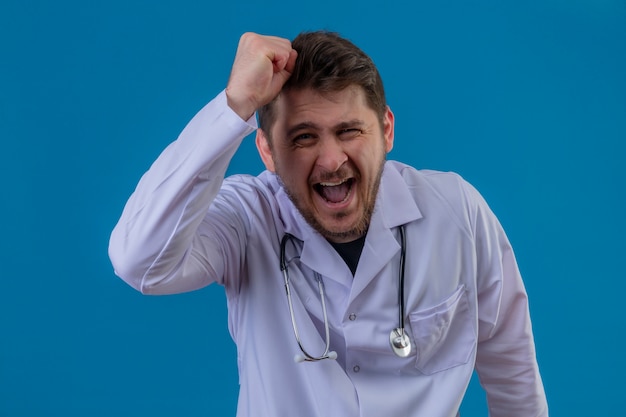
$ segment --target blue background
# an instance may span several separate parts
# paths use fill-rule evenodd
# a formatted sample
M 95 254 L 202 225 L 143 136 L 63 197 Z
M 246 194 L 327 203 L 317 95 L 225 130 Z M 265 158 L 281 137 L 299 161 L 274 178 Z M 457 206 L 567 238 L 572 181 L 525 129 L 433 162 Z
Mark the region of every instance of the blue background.
M 201 107 L 225 86 L 240 34 L 247 30 L 293 38 L 299 31 L 323 28 L 338 31 L 362 47 L 379 65 L 397 121 L 395 148 L 390 156 L 423 168 L 458 171 L 481 191 L 503 223 L 514 246 L 530 297 L 538 355 L 553 416 L 615 416 L 625 410 L 624 299 L 625 204 L 624 143 L 626 136 L 626 2 L 622 0 L 454 0 L 399 2 L 353 1 L 280 2 L 163 0 L 55 1 L 2 0 L 0 8 L 0 174 L 2 178 L 0 264 L 0 416 L 233 416 L 236 407 L 237 381 L 235 350 L 228 333 L 223 289 L 216 285 L 194 293 L 168 297 L 144 297 L 115 277 L 107 256 L 108 236 L 141 174 Z M 231 172 L 258 173 L 262 167 L 252 140 L 247 140 L 231 165 Z M 464 417 L 487 416 L 482 392 L 474 380 L 462 409 Z

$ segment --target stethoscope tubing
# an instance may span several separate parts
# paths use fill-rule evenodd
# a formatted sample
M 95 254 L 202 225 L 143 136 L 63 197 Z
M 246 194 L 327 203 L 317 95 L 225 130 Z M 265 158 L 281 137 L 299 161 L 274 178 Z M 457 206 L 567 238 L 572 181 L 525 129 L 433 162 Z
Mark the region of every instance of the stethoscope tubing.
M 309 353 L 304 347 L 301 339 L 299 333 L 294 311 L 290 285 L 288 262 L 285 255 L 287 242 L 296 238 L 289 233 L 285 233 L 281 240 L 280 247 L 280 268 L 283 275 L 285 288 L 293 331 L 297 343 L 303 355 L 297 354 L 294 359 L 296 362 L 311 361 L 319 361 L 325 359 L 336 359 L 337 355 L 335 351 L 330 351 L 330 332 L 325 297 L 325 290 L 323 281 L 321 276 L 316 270 L 314 273 L 318 286 L 322 307 L 325 331 L 325 349 L 321 356 L 315 356 Z M 399 328 L 392 330 L 390 343 L 393 351 L 400 357 L 406 357 L 410 351 L 410 342 L 405 333 L 405 272 L 406 240 L 404 226 L 399 227 L 401 246 L 398 297 L 399 310 Z M 395 346 L 394 340 L 400 339 L 400 346 Z M 398 338 L 394 339 L 395 334 Z
M 399 287 L 398 294 L 398 303 L 400 307 L 399 312 L 399 325 L 404 335 L 405 321 L 405 298 L 404 293 L 405 287 L 404 283 L 405 279 L 405 273 L 406 241 L 404 227 L 400 225 L 399 229 L 401 241 L 400 273 Z
M 283 275 L 285 288 L 287 296 L 292 326 L 297 343 L 303 355 L 297 355 L 293 358 L 296 362 L 309 361 L 318 361 L 324 359 L 336 359 L 336 352 L 330 352 L 330 332 L 325 297 L 324 284 L 320 274 L 316 271 L 313 271 L 318 284 L 318 288 L 321 300 L 325 331 L 325 349 L 321 356 L 315 356 L 309 353 L 304 347 L 300 338 L 295 316 L 289 281 L 290 282 L 287 262 L 285 256 L 285 249 L 287 241 L 295 237 L 288 233 L 283 236 L 281 243 L 280 266 Z

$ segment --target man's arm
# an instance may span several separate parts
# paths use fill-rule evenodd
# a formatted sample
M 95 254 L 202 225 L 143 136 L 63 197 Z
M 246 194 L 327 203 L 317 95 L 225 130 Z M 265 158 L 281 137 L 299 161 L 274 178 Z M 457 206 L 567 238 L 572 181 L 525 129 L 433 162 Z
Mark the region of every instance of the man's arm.
M 223 262 L 217 251 L 191 251 L 198 228 L 220 188 L 228 165 L 243 138 L 255 129 L 253 116 L 256 110 L 273 99 L 289 76 L 294 65 L 296 54 L 288 40 L 249 33 L 242 35 L 226 90 L 207 105 L 189 123 L 175 142 L 168 146 L 142 178 L 126 205 L 119 221 L 112 233 L 109 246 L 109 254 L 117 274 L 133 287 L 144 293 L 157 294 L 173 293 L 194 290 L 221 278 L 207 273 L 206 265 Z M 221 265 L 214 265 L 213 271 L 222 270 Z
M 473 218 L 477 260 L 479 335 L 476 368 L 481 383 L 487 394 L 490 417 L 548 417 L 548 409 L 543 385 L 538 368 L 526 292 L 520 274 L 512 248 L 500 224 L 480 195 L 470 186 L 467 190 L 471 200 L 477 201 Z

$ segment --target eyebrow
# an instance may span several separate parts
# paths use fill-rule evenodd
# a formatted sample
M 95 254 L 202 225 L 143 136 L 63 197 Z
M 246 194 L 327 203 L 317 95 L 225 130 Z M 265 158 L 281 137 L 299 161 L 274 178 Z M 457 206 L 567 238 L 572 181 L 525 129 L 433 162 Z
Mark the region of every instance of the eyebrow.
M 290 137 L 301 131 L 310 129 L 315 130 L 320 130 L 319 126 L 312 122 L 304 122 L 297 124 L 288 129 L 286 133 L 288 137 Z M 334 130 L 339 130 L 352 127 L 357 127 L 361 128 L 365 126 L 365 121 L 358 119 L 352 119 L 352 120 L 341 122 L 334 126 L 333 127 Z

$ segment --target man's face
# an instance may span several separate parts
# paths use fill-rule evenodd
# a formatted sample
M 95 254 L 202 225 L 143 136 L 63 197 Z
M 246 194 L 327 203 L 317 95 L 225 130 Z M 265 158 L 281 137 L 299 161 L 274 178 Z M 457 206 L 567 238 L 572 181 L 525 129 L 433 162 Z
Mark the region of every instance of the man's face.
M 329 240 L 335 242 L 347 242 L 357 239 L 366 233 L 374 207 L 386 155 L 393 146 L 394 121 L 392 113 L 388 108 L 383 118 L 382 126 L 374 110 L 367 106 L 363 90 L 359 87 L 353 86 L 335 93 L 321 95 L 310 89 L 282 92 L 275 104 L 276 119 L 271 129 L 271 140 L 261 130 L 257 130 L 257 147 L 267 169 L 277 173 L 294 204 L 309 224 Z

